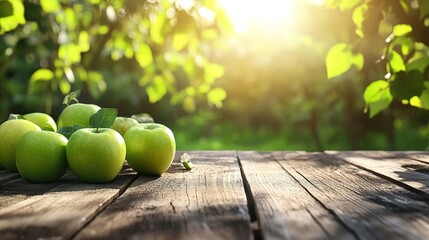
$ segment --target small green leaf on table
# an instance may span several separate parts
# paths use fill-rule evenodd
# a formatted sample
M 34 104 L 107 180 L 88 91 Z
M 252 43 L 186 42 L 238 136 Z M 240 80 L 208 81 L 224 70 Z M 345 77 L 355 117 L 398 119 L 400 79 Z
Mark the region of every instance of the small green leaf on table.
M 191 170 L 194 166 L 194 164 L 190 161 L 191 159 L 190 155 L 187 153 L 183 153 L 181 157 L 180 161 L 186 169 L 187 170 Z
M 89 124 L 90 122 L 90 127 L 95 128 L 97 133 L 99 128 L 108 128 L 113 125 L 114 122 L 118 114 L 117 109 L 111 108 L 101 108 L 99 111 L 91 116 L 90 119 Z

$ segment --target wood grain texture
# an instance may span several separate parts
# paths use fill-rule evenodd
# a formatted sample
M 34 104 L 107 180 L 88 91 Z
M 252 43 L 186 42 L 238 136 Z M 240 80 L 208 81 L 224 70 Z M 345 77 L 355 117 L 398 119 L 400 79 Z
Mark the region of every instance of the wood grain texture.
M 263 239 L 330 239 L 334 238 L 339 239 L 354 239 L 354 236 L 321 205 L 292 177 L 285 170 L 269 153 L 247 152 L 238 152 L 239 157 L 245 177 L 250 189 L 256 209 L 256 215 Z M 291 155 L 302 154 L 297 152 L 290 152 Z
M 403 186 L 411 190 L 424 193 L 429 195 L 429 165 L 423 162 L 417 160 L 411 157 L 412 153 L 400 152 L 370 151 L 344 152 L 336 152 L 332 151 L 327 154 L 331 154 L 359 167 L 372 172 Z M 421 161 L 423 155 L 418 157 Z
M 110 205 L 76 236 L 77 239 L 252 239 L 252 234 L 244 189 L 237 158 L 235 152 L 224 152 L 190 152 L 191 160 L 197 166 L 189 172 L 178 162 L 181 153 L 176 154 L 176 158 L 172 166 L 162 177 L 153 177 L 141 176 L 128 188 L 126 192 Z
M 18 178 L 7 181 L 0 184 L 0 209 L 20 202 L 29 198 L 36 195 L 40 195 L 50 191 L 55 188 L 69 181 L 75 177 L 71 171 L 68 171 L 59 181 L 51 183 L 32 183 L 22 178 L 18 174 Z
M 385 179 L 350 164 L 335 156 L 321 153 L 308 153 L 298 156 L 293 156 L 285 154 L 276 156 L 281 165 L 313 196 L 322 204 L 340 219 L 340 221 L 360 239 L 429 239 L 429 206 L 426 198 L 421 195 L 407 190 Z
M 196 151 L 190 153 L 195 168 L 188 172 L 178 161 L 183 152 L 178 152 L 172 166 L 166 174 L 161 177 L 139 176 L 129 168 L 125 168 L 117 179 L 107 184 L 83 184 L 69 171 L 59 182 L 42 184 L 31 183 L 12 173 L 0 170 L 0 239 L 193 239 L 376 239 L 429 239 L 429 154 L 425 152 L 395 152 L 373 151 L 316 153 L 278 151 L 274 152 Z
M 8 199 L 13 202 L 0 209 L 0 227 L 1 239 L 69 239 L 97 214 L 108 204 L 112 201 L 135 179 L 136 173 L 127 168 L 123 170 L 119 176 L 111 183 L 103 184 L 87 184 L 80 182 L 74 175 L 69 175 L 55 183 L 47 184 L 36 184 L 20 179 L 2 185 L 0 201 Z
M 408 158 L 419 161 L 425 163 L 429 164 L 429 151 L 419 152 L 413 152 L 407 151 L 409 152 L 403 152 L 404 155 Z
M 18 173 L 7 171 L 9 170 L 0 169 L 0 184 L 16 179 L 21 177 L 20 176 Z

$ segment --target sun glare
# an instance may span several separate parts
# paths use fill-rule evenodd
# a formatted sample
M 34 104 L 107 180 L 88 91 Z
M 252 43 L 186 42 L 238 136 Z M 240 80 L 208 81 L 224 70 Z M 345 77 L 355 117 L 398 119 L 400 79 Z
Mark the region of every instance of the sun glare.
M 251 0 L 223 0 L 222 3 L 229 15 L 234 26 L 236 31 L 240 33 L 247 31 L 251 25 L 261 25 L 265 27 L 272 28 L 286 21 L 292 20 L 291 15 L 293 12 L 291 8 L 293 4 L 293 0 L 267 0 L 263 1 Z
M 221 0 L 219 1 L 225 8 L 229 15 L 237 33 L 242 33 L 247 31 L 250 27 L 259 26 L 269 30 L 279 30 L 283 28 L 293 28 L 295 25 L 294 19 L 297 13 L 296 11 L 297 5 L 299 1 L 293 0 Z M 317 5 L 321 5 L 325 0 L 307 0 L 311 3 Z

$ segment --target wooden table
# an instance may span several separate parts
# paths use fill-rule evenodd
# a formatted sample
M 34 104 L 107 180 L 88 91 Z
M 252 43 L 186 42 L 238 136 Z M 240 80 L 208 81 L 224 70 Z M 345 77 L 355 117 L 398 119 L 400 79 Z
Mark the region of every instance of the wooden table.
M 177 152 L 175 161 L 169 171 L 161 177 L 140 176 L 126 166 L 113 182 L 106 184 L 86 184 L 81 182 L 69 171 L 59 182 L 47 184 L 34 184 L 21 179 L 18 174 L 0 170 L 0 239 L 184 239 L 188 240 L 199 239 L 429 239 L 429 152 L 328 152 L 324 153 L 286 152 L 197 151 L 189 153 L 196 167 L 187 172 L 178 161 L 182 152 Z

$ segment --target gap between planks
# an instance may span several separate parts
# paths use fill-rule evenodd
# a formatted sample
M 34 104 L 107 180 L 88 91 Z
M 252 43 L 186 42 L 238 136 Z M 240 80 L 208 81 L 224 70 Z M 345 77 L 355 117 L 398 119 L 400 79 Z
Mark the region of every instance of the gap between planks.
M 423 200 L 419 195 L 408 191 L 399 186 L 364 169 L 359 168 L 334 156 L 321 153 L 308 153 L 301 156 L 281 156 L 276 158 L 287 171 L 296 179 L 314 196 L 325 206 L 333 211 L 341 220 L 345 224 L 362 239 L 397 238 L 415 239 L 417 237 L 428 236 L 427 231 L 429 227 L 427 215 L 427 201 Z
M 79 239 L 132 238 L 173 239 L 253 239 L 245 194 L 235 151 L 190 151 L 191 160 L 196 166 L 195 170 L 185 171 L 178 160 L 180 151 L 176 156 L 172 166 L 166 174 L 159 178 L 141 176 L 118 198 L 113 202 L 79 233 L 75 237 Z
M 335 238 L 356 239 L 357 237 L 348 229 L 327 209 L 313 196 L 276 160 L 270 152 L 240 151 L 238 156 L 247 188 L 249 193 L 249 203 L 255 213 L 256 221 L 259 227 L 259 232 L 255 232 L 263 239 L 328 239 Z M 289 154 L 304 154 L 304 152 L 287 152 Z M 286 152 L 281 151 L 272 153 L 276 154 L 282 154 Z

